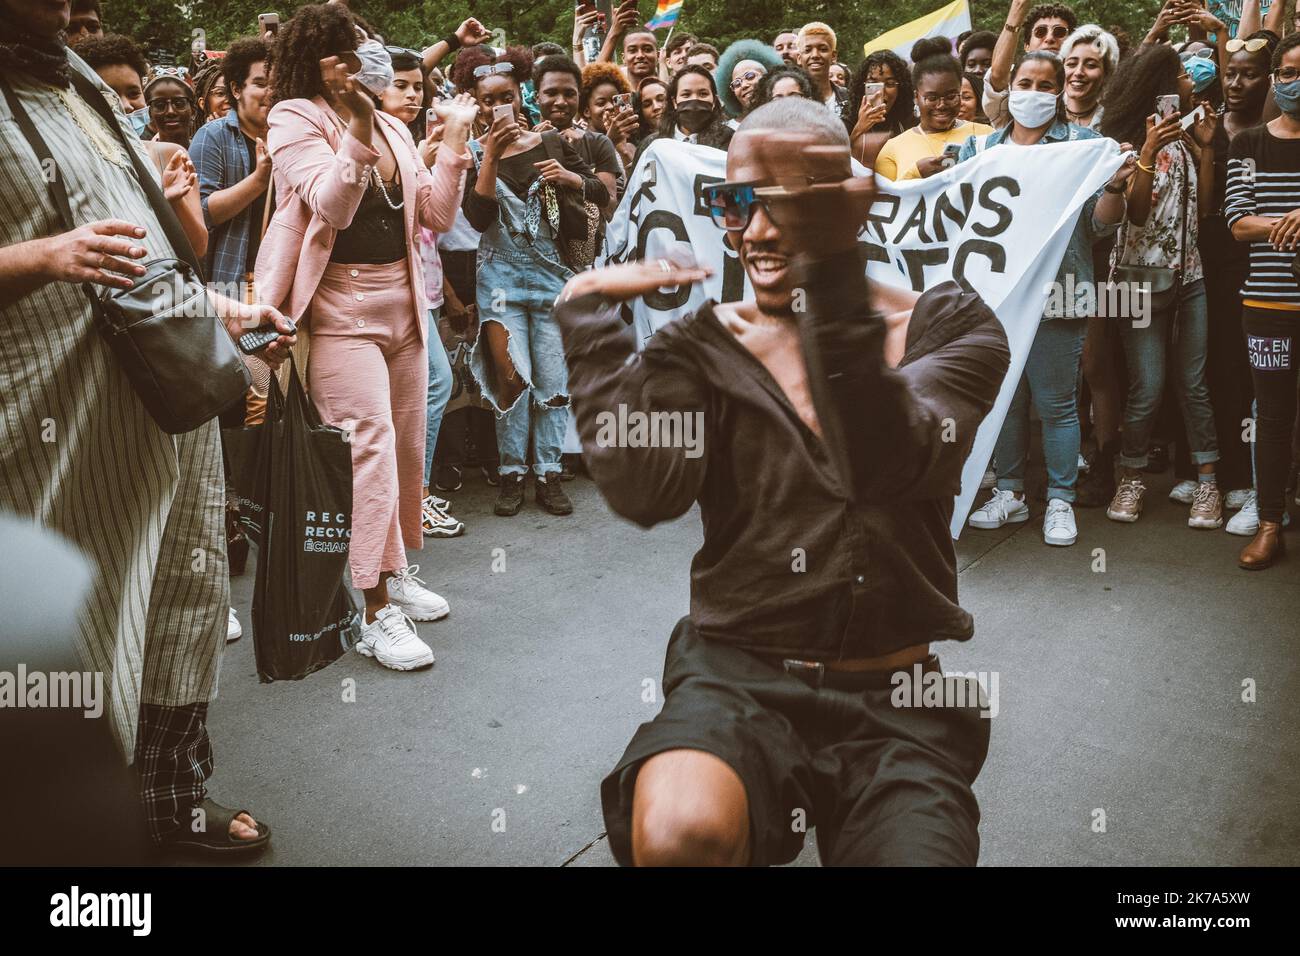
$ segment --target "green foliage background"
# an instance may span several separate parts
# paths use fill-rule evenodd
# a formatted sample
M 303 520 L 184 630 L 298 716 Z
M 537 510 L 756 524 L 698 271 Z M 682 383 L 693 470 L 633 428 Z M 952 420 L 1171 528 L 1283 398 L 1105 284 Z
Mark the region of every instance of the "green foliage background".
M 859 0 L 774 2 L 770 0 L 686 0 L 679 26 L 720 46 L 748 36 L 772 40 L 779 31 L 819 19 L 833 25 L 840 39 L 841 58 L 852 64 L 858 62 L 863 42 L 941 6 L 945 0 Z M 549 39 L 569 48 L 574 0 L 350 0 L 349 5 L 378 28 L 389 43 L 418 47 L 449 33 L 468 16 L 476 16 L 489 28 L 503 28 L 509 42 L 534 43 Z M 208 47 L 223 50 L 234 37 L 255 33 L 257 13 L 275 11 L 285 20 L 298 5 L 266 0 L 103 0 L 106 21 L 111 30 L 129 35 L 149 49 L 173 50 L 180 57 L 188 52 L 194 30 L 203 29 Z M 1073 5 L 1085 21 L 1124 28 L 1136 45 L 1153 21 L 1161 0 L 1084 0 Z M 1009 3 L 992 0 L 971 0 L 976 28 L 1000 29 Z M 639 0 L 643 20 L 654 14 L 656 0 Z

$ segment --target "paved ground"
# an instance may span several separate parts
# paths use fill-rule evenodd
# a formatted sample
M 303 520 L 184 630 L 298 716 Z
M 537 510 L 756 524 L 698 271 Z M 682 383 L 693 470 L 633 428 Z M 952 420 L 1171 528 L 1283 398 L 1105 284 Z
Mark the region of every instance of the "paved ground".
M 451 498 L 469 533 L 461 539 L 429 542 L 420 556 L 421 576 L 452 603 L 451 617 L 419 628 L 438 656 L 433 670 L 402 675 L 353 654 L 301 682 L 259 685 L 249 636 L 230 646 L 210 722 L 216 753 L 215 798 L 255 809 L 276 831 L 262 865 L 427 864 L 610 865 L 596 787 L 638 725 L 660 706 L 643 700 L 644 681 L 658 683 L 666 638 L 687 606 L 687 565 L 701 535 L 695 513 L 646 533 L 612 516 L 587 479 L 568 485 L 578 511 L 568 520 L 547 516 L 530 501 L 514 520 L 491 516 L 492 491 L 476 477 Z M 1300 556 L 1262 574 L 1238 571 L 1234 557 L 1244 539 L 1185 528 L 1185 508 L 1166 502 L 1167 478 L 1155 480 L 1147 515 L 1134 527 L 1108 522 L 1100 511 L 1080 511 L 1080 543 L 1052 550 L 1041 543 L 1039 514 L 1011 533 L 968 531 L 959 544 L 961 601 L 976 616 L 977 636 L 968 645 L 939 645 L 945 668 L 999 672 L 1000 713 L 993 721 L 990 755 L 978 782 L 984 864 L 1300 864 L 1300 739 L 1297 728 Z M 251 573 L 235 581 L 235 603 L 246 623 L 251 599 Z M 341 681 L 355 678 L 357 702 L 342 703 Z M 1242 702 L 1242 681 L 1255 681 L 1256 702 Z M 491 571 L 496 548 L 505 550 L 505 571 Z M 1105 573 L 1092 571 L 1096 548 L 1104 549 Z M 1105 833 L 1092 829 L 1098 808 L 1105 813 Z M 812 841 L 798 863 L 817 864 Z

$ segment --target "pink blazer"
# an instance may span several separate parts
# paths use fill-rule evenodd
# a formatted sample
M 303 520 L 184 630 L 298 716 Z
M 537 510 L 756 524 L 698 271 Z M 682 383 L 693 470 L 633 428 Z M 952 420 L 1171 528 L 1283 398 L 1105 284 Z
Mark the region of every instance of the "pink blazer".
M 369 171 L 379 160 L 379 152 L 357 140 L 320 96 L 310 99 L 294 99 L 278 103 L 269 111 L 267 143 L 272 159 L 276 207 L 260 246 L 255 268 L 258 301 L 273 305 L 295 321 L 309 321 L 309 307 L 329 259 L 337 231 L 349 225 L 364 195 Z M 408 130 L 395 118 L 375 110 L 375 129 L 383 134 L 396 157 L 401 175 L 409 271 L 422 336 L 427 343 L 427 321 L 417 225 L 442 233 L 451 229 L 461 200 L 469 157 L 440 149 L 432 172 L 425 169 Z

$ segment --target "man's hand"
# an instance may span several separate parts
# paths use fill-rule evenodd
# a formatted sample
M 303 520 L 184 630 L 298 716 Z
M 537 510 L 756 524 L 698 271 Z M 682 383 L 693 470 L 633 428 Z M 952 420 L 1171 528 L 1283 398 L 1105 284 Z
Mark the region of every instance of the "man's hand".
M 626 301 L 640 297 L 661 288 L 687 286 L 702 281 L 713 273 L 708 267 L 678 265 L 667 259 L 641 261 L 585 271 L 570 279 L 560 297 L 560 302 L 576 296 L 597 293 L 612 301 Z
M 622 38 L 639 24 L 639 14 L 637 6 L 637 0 L 623 0 L 615 12 L 611 32 L 615 37 Z
M 475 18 L 471 17 L 462 22 L 455 32 L 456 37 L 460 40 L 462 47 L 470 47 L 482 44 L 491 39 L 491 33 Z
M 297 343 L 296 334 L 291 334 L 294 328 L 291 322 L 276 309 L 268 305 L 243 305 L 221 297 L 213 296 L 219 308 L 226 307 L 224 320 L 228 333 L 237 341 L 239 337 L 264 325 L 273 324 L 282 334 L 271 344 L 256 353 L 256 357 L 275 370 L 288 357 L 290 349 Z
M 143 228 L 123 220 L 100 220 L 42 240 L 40 264 L 43 268 L 42 277 L 49 281 L 80 283 L 88 282 L 110 288 L 129 289 L 135 285 L 133 279 L 145 275 L 145 268 L 130 261 L 144 258 L 147 251 L 138 241 L 146 235 Z
M 543 180 L 547 183 L 573 190 L 581 190 L 583 186 L 583 180 L 579 174 L 569 170 L 556 160 L 548 159 L 534 164 Z
M 587 29 L 597 23 L 600 15 L 598 10 L 593 6 L 585 5 L 575 9 L 575 17 L 572 46 L 575 52 L 582 50 L 582 38 Z
M 1300 208 L 1291 211 L 1275 221 L 1271 228 L 1268 241 L 1277 249 L 1281 251 L 1295 251 L 1300 244 Z
M 162 174 L 162 184 L 165 197 L 169 202 L 180 200 L 197 185 L 197 174 L 188 154 L 182 149 L 173 154 Z

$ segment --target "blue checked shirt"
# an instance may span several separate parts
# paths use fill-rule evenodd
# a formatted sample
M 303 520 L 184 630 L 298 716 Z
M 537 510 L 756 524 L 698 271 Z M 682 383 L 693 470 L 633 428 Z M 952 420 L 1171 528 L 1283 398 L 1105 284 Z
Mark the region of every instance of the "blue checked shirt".
M 232 108 L 225 117 L 213 120 L 200 128 L 193 138 L 189 150 L 192 161 L 198 173 L 202 211 L 210 234 L 206 265 L 209 282 L 242 282 L 246 272 L 246 259 L 251 228 L 260 228 L 261 221 L 253 222 L 254 210 L 260 210 L 261 204 L 255 201 L 230 220 L 215 225 L 209 212 L 208 202 L 212 194 L 236 185 L 251 173 L 246 137 L 240 127 L 236 110 Z

